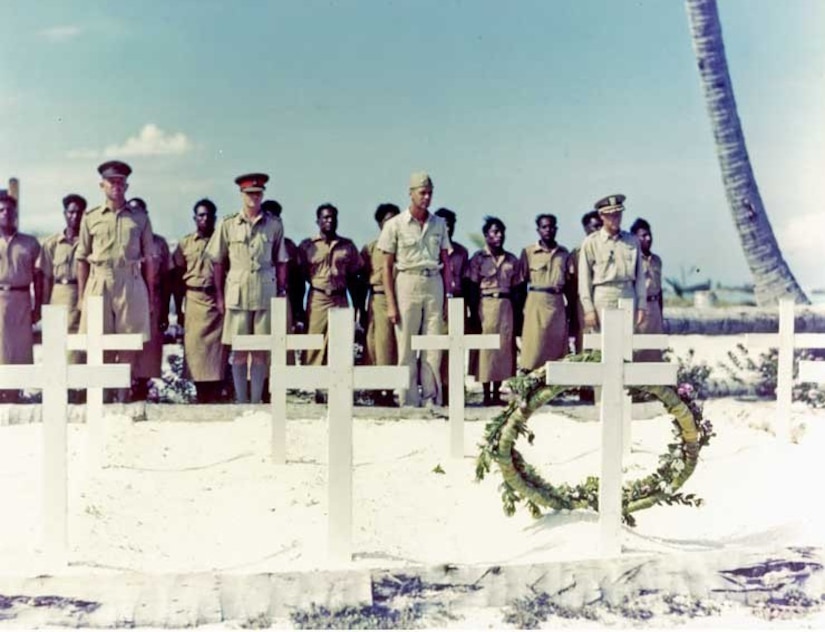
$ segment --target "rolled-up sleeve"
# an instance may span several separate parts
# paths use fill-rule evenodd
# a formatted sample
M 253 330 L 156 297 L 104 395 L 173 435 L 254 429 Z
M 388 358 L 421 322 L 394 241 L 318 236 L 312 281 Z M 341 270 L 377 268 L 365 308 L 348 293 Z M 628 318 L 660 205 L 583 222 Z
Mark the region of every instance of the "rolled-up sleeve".
M 385 223 L 378 240 L 376 247 L 382 251 L 391 254 L 397 254 L 397 223 L 396 218 L 392 218 L 391 220 Z
M 222 219 L 220 223 L 214 232 L 206 248 L 206 256 L 214 263 L 223 264 L 227 257 L 227 244 L 225 234 L 225 219 Z

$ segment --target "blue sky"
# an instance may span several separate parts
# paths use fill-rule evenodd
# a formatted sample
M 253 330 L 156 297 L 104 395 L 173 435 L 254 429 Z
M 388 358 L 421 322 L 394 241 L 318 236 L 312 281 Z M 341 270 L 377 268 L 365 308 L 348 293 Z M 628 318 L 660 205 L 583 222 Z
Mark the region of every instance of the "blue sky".
M 559 241 L 571 248 L 581 241 L 580 217 L 598 197 L 619 191 L 627 194 L 626 226 L 638 215 L 650 220 L 667 276 L 737 283 L 750 279 L 729 214 L 695 66 L 684 5 L 679 0 L 525 0 L 507 3 L 484 0 L 355 1 L 143 0 L 136 2 L 4 0 L 0 50 L 1 182 L 13 175 L 21 179 L 21 229 L 46 234 L 62 228 L 60 200 L 67 192 L 80 192 L 94 204 L 100 202 L 96 165 L 113 156 L 134 166 L 130 194 L 146 198 L 156 231 L 173 240 L 190 231 L 192 203 L 205 195 L 216 202 L 222 215 L 237 211 L 239 199 L 233 178 L 242 172 L 262 170 L 273 176 L 266 194 L 283 202 L 286 232 L 298 240 L 314 232 L 314 209 L 329 200 L 340 208 L 340 232 L 362 244 L 376 232 L 371 213 L 379 202 L 407 203 L 406 181 L 411 170 L 428 169 L 435 182 L 434 207 L 445 205 L 459 212 L 458 240 L 478 232 L 484 215 L 497 214 L 508 223 L 507 248 L 517 252 L 535 237 L 533 219 L 537 212 L 554 212 L 560 219 Z M 805 288 L 823 287 L 821 245 L 825 229 L 820 183 L 825 167 L 825 2 L 817 0 L 720 0 L 720 8 L 731 74 L 753 166 L 774 229 L 791 267 Z

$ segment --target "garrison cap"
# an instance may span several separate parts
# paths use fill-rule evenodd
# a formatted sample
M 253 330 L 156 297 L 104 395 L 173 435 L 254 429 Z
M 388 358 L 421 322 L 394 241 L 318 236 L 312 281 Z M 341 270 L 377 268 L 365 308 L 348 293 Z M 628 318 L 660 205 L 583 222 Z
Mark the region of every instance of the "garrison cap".
M 239 186 L 241 192 L 261 192 L 265 190 L 265 185 L 269 179 L 269 175 L 262 173 L 251 173 L 239 176 L 235 179 L 235 183 Z
M 421 171 L 419 172 L 415 172 L 411 174 L 409 183 L 409 187 L 411 190 L 414 189 L 428 187 L 426 186 L 432 187 L 433 185 L 432 181 L 428 173 Z
M 623 203 L 626 198 L 626 196 L 622 194 L 612 194 L 614 195 L 607 196 L 595 202 L 594 205 L 595 210 L 601 213 L 613 213 L 622 212 L 624 209 Z
M 118 178 L 126 178 L 131 174 L 132 170 L 129 165 L 120 161 L 114 160 L 105 162 L 98 166 L 98 171 L 103 179 Z

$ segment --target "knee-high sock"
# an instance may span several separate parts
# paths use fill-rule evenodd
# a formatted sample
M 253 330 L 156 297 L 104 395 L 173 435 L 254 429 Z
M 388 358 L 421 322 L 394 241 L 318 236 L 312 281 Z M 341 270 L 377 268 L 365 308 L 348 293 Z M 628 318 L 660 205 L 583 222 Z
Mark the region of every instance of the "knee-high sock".
M 253 363 L 250 370 L 251 374 L 251 403 L 260 403 L 262 399 L 264 381 L 267 375 L 267 365 L 263 364 Z
M 232 374 L 237 403 L 249 403 L 249 397 L 247 379 L 247 363 L 242 364 L 232 364 Z

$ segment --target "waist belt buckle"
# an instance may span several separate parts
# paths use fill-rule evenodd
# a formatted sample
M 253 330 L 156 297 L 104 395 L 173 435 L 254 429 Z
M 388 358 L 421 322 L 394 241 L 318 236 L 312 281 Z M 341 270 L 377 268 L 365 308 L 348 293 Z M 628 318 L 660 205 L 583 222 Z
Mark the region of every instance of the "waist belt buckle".
M 12 285 L 0 284 L 0 290 L 3 291 L 9 291 L 12 289 Z

